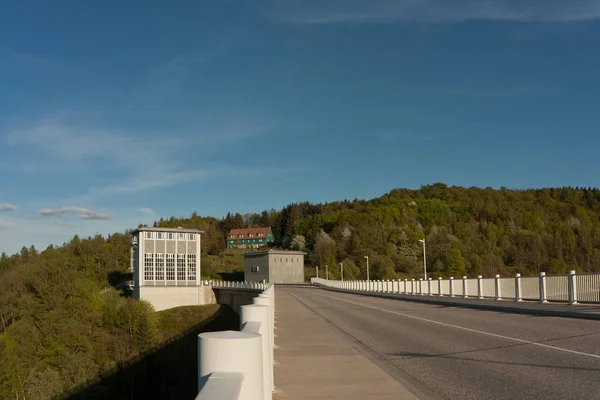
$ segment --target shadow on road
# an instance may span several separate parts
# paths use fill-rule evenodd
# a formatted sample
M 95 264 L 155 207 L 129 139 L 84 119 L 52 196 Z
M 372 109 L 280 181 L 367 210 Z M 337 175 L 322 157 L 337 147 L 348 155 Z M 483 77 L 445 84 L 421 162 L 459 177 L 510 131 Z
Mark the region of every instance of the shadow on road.
M 391 362 L 403 360 L 431 358 L 441 358 L 481 363 L 485 363 L 511 365 L 515 365 L 527 367 L 533 367 L 587 371 L 600 371 L 600 368 L 593 368 L 572 366 L 525 363 L 509 362 L 485 359 L 480 359 L 465 357 L 459 357 L 459 355 L 475 354 L 493 350 L 497 350 L 515 348 L 525 346 L 530 346 L 534 343 L 545 344 L 561 340 L 570 339 L 581 338 L 600 334 L 600 333 L 592 333 L 554 338 L 540 341 L 532 341 L 532 343 L 517 343 L 511 345 L 487 347 L 475 350 L 468 350 L 456 352 L 433 354 L 410 352 L 401 352 L 389 353 L 385 358 Z

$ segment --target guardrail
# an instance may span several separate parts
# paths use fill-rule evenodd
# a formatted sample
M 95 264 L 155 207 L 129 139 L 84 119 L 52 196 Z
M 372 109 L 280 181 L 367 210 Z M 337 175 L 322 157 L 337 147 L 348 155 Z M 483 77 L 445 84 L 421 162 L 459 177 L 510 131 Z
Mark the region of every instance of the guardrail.
M 196 400 L 218 399 L 223 400 L 270 400 L 275 389 L 273 368 L 275 291 L 273 285 L 259 282 L 228 282 L 214 281 L 209 284 L 214 287 L 247 290 L 256 289 L 262 291 L 253 300 L 253 304 L 240 306 L 240 331 L 225 331 L 198 334 L 198 393 Z
M 337 281 L 318 278 L 311 278 L 312 283 L 329 287 L 361 292 L 378 292 L 417 295 L 440 296 L 487 299 L 510 299 L 516 301 L 533 300 L 545 303 L 549 301 L 564 302 L 575 305 L 579 302 L 590 303 L 600 303 L 600 273 L 578 274 L 571 270 L 569 274 L 557 275 L 547 275 L 542 271 L 539 276 L 523 277 L 519 274 L 513 277 L 502 277 L 498 275 L 494 278 L 468 278 L 464 275 L 461 280 L 455 278 L 431 280 L 415 279 L 375 281 Z
M 217 288 L 228 288 L 247 289 L 260 290 L 264 291 L 272 285 L 264 282 L 247 282 L 227 281 L 211 280 L 209 281 L 205 281 L 205 285 Z

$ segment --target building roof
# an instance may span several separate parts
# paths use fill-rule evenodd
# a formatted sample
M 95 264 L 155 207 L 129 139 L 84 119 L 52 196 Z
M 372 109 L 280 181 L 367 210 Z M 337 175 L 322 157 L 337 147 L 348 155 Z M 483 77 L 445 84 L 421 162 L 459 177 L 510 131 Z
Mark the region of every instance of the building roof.
M 236 239 L 244 239 L 248 237 L 248 235 L 252 233 L 252 234 L 263 233 L 265 237 L 268 236 L 269 233 L 271 229 L 270 227 L 260 227 L 256 228 L 251 228 L 235 229 L 231 229 L 228 235 L 228 239 L 230 235 L 236 235 Z M 242 235 L 242 237 L 238 237 L 238 235 Z
M 141 227 L 132 231 L 132 233 L 147 231 L 162 232 L 172 232 L 189 233 L 193 233 L 204 234 L 204 231 L 201 231 L 197 229 L 185 228 L 180 228 L 182 227 L 177 228 L 155 227 Z
M 262 251 L 250 252 L 244 253 L 244 257 L 270 254 L 283 255 L 306 255 L 306 253 L 301 251 L 278 250 L 269 249 L 271 250 L 266 251 Z

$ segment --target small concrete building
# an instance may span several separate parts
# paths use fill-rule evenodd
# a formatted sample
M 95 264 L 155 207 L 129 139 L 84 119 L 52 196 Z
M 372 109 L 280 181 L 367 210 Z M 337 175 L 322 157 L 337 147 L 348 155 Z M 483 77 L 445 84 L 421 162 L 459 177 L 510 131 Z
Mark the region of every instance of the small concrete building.
M 286 283 L 304 283 L 304 252 L 296 251 L 271 250 L 267 251 L 244 253 L 244 263 L 245 281 L 252 282 L 260 282 L 264 281 L 275 284 Z
M 194 229 L 152 227 L 142 227 L 132 232 L 132 264 L 134 285 L 133 294 L 134 299 L 149 301 L 157 311 L 178 306 L 189 305 L 201 305 L 206 303 L 206 294 L 201 279 L 201 231 Z

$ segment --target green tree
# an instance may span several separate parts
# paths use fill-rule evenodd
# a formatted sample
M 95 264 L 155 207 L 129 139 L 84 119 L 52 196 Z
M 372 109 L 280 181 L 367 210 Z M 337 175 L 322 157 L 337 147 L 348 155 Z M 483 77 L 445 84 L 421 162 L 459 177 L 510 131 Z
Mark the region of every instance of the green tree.
M 445 264 L 447 275 L 455 277 L 463 277 L 466 273 L 465 263 L 460 250 L 456 248 L 452 248 L 448 253 Z

